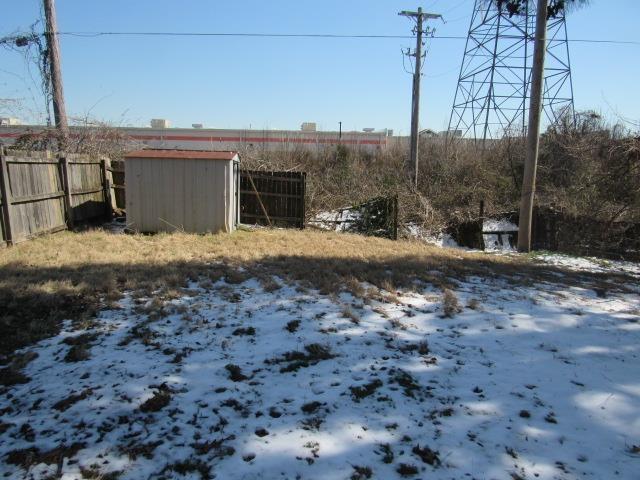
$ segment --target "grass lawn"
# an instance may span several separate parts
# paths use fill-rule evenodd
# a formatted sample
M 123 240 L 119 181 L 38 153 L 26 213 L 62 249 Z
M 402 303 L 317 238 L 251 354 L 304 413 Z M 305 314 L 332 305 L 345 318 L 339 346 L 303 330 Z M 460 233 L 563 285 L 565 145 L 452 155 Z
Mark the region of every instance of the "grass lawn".
M 273 283 L 272 274 L 297 282 L 303 287 L 314 288 L 323 293 L 336 293 L 346 290 L 358 295 L 362 281 L 390 291 L 397 287 L 411 287 L 417 279 L 445 289 L 453 285 L 453 280 L 475 275 L 491 277 L 505 276 L 518 283 L 529 283 L 537 279 L 564 282 L 588 282 L 606 290 L 619 290 L 631 279 L 619 274 L 582 272 L 578 274 L 561 270 L 563 276 L 557 277 L 558 268 L 533 262 L 526 258 L 489 255 L 435 247 L 418 242 L 388 240 L 314 231 L 271 230 L 239 231 L 232 235 L 205 236 L 182 234 L 165 234 L 153 236 L 111 234 L 101 229 L 82 233 L 66 232 L 37 239 L 0 252 L 0 354 L 8 355 L 17 348 L 55 333 L 63 319 L 72 319 L 77 322 L 90 321 L 99 310 L 120 299 L 124 292 L 151 293 L 163 300 L 180 295 L 189 282 L 224 278 L 233 283 L 254 276 L 268 286 Z
M 640 309 L 637 266 L 548 256 L 493 255 L 343 234 L 265 229 L 213 236 L 178 234 L 150 236 L 118 235 L 99 230 L 43 237 L 0 252 L 0 474 L 10 478 L 280 478 L 584 478 L 632 478 L 640 465 L 640 385 L 635 374 L 640 368 Z

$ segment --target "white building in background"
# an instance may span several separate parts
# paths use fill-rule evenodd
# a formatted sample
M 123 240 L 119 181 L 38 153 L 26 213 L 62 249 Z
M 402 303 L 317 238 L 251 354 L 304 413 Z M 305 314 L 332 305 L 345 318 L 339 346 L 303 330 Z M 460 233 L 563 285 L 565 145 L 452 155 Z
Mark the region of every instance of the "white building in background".
M 442 131 L 437 134 L 441 137 L 458 138 L 462 138 L 463 133 L 462 130 L 456 129 L 452 129 L 450 130 Z
M 0 126 L 17 126 L 22 125 L 22 123 L 19 118 L 9 117 L 0 117 Z
M 158 129 L 166 129 L 170 128 L 170 121 L 166 119 L 151 119 L 150 124 L 151 128 Z
M 113 128 L 131 142 L 132 150 L 143 148 L 193 150 L 236 151 L 293 151 L 298 149 L 323 151 L 338 145 L 343 145 L 352 149 L 372 153 L 403 142 L 406 137 L 393 137 L 393 130 L 385 130 L 368 132 L 348 131 L 318 131 L 313 129 L 315 124 L 307 124 L 307 130 L 293 130 L 221 129 L 201 128 L 201 124 L 197 123 L 190 128 L 153 127 L 149 128 L 121 127 Z M 39 125 L 6 125 L 0 131 L 0 143 L 10 145 L 23 135 L 42 136 L 49 128 Z M 82 137 L 84 129 L 97 127 L 70 126 L 70 136 Z M 151 124 L 169 125 L 169 121 L 164 119 L 153 119 Z

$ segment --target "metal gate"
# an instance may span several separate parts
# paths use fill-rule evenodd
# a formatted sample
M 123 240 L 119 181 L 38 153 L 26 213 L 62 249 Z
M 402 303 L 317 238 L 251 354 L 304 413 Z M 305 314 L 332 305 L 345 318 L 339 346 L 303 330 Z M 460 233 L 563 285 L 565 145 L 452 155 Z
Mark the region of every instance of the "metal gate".
M 240 222 L 246 224 L 255 224 L 304 229 L 305 217 L 305 204 L 306 172 L 287 172 L 240 170 Z

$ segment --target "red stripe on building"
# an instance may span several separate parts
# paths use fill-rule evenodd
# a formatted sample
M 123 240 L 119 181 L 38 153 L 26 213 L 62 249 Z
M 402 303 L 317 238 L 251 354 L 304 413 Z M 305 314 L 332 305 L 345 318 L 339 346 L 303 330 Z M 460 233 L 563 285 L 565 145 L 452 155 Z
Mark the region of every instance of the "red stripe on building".
M 274 143 L 311 144 L 333 144 L 356 145 L 387 145 L 386 140 L 369 140 L 326 138 L 319 137 L 315 138 L 298 138 L 268 137 L 247 137 L 243 139 L 242 137 L 216 137 L 210 136 L 206 137 L 202 137 L 190 135 L 151 135 L 136 134 L 127 136 L 132 139 L 142 141 L 167 141 L 190 142 L 216 142 L 221 143 L 225 142 L 238 143 L 242 142 L 247 143 Z M 0 133 L 0 138 L 17 138 L 24 134 L 21 133 Z M 76 137 L 79 135 L 71 133 L 71 136 Z
M 258 143 L 294 143 L 311 144 L 320 143 L 343 144 L 350 144 L 354 145 L 358 144 L 379 145 L 387 144 L 385 142 L 378 140 L 337 139 L 315 138 L 293 138 L 271 137 L 247 137 L 243 139 L 242 137 L 207 137 L 176 135 L 130 135 L 130 138 L 137 140 L 166 141 L 210 142 L 235 142 Z

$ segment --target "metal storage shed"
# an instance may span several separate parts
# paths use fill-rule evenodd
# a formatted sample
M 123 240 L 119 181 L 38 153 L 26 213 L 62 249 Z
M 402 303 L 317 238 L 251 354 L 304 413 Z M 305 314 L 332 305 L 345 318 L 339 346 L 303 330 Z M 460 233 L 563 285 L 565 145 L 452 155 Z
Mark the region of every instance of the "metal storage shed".
M 236 228 L 239 218 L 239 156 L 237 152 L 194 151 L 176 150 L 140 150 L 125 155 L 126 202 L 127 223 L 132 230 L 143 232 L 155 232 L 183 230 L 187 232 L 203 233 L 231 232 Z

